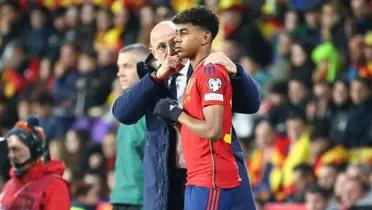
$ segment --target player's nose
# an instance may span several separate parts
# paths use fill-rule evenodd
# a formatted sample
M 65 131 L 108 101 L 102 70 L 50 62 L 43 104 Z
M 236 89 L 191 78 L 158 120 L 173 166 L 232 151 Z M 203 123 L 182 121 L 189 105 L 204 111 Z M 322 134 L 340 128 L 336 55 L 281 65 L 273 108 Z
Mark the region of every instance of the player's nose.
M 180 43 L 181 41 L 179 34 L 176 34 L 173 39 L 174 43 Z
M 125 76 L 125 72 L 123 70 L 119 70 L 117 73 L 117 77 L 121 77 Z

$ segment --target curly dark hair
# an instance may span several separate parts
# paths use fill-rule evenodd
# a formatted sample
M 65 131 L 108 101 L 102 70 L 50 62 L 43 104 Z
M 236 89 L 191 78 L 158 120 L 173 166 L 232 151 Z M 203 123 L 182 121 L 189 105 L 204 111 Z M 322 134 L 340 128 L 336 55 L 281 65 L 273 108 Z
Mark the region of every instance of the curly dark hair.
M 195 26 L 197 26 L 203 29 L 204 30 L 211 32 L 212 36 L 212 40 L 215 38 L 219 30 L 219 20 L 217 16 L 209 9 L 203 6 L 195 6 L 175 15 L 172 20 L 174 24 L 189 24 L 189 23 Z

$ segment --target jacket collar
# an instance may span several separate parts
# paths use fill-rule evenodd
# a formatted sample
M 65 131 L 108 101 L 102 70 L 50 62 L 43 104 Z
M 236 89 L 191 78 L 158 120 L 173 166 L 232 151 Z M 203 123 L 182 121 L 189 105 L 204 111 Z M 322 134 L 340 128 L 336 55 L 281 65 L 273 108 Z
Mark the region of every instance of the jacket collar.
M 44 163 L 40 161 L 37 162 L 32 165 L 26 172 L 22 177 L 18 178 L 16 177 L 15 172 L 12 168 L 10 171 L 10 175 L 12 179 L 15 179 L 23 183 L 29 182 L 29 181 L 37 179 L 46 174 L 54 174 L 62 176 L 65 169 L 65 166 L 63 162 L 58 160 L 51 160 L 47 163 Z

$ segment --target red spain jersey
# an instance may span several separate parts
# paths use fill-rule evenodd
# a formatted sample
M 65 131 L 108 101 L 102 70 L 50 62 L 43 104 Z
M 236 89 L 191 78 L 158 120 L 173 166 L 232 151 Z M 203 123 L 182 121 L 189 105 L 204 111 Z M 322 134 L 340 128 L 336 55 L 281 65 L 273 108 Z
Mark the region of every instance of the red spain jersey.
M 223 133 L 222 139 L 212 141 L 201 137 L 194 133 L 185 126 L 181 125 L 181 134 L 182 144 L 187 172 L 187 185 L 192 185 L 213 188 L 220 188 L 224 189 L 237 187 L 240 183 L 240 178 L 237 165 L 232 152 L 231 143 L 232 119 L 232 87 L 228 75 L 223 67 L 219 65 L 211 65 L 203 66 L 201 62 L 194 71 L 188 83 L 184 97 L 183 108 L 185 112 L 194 118 L 204 120 L 203 108 L 212 105 L 220 105 L 224 106 Z

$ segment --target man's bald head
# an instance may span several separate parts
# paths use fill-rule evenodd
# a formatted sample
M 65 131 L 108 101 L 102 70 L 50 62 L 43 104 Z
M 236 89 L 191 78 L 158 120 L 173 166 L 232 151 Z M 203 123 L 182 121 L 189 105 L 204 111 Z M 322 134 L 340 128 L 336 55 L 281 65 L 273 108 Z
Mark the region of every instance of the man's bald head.
M 174 36 L 175 34 L 176 27 L 174 23 L 170 21 L 163 21 L 154 26 L 155 27 L 151 30 L 150 37 L 150 43 L 152 47 L 155 41 L 156 43 L 157 39 L 165 37 Z
M 150 34 L 150 43 L 151 47 L 150 49 L 154 56 L 156 58 L 161 62 L 163 62 L 165 58 L 165 52 L 169 49 L 171 41 L 175 35 L 176 29 L 176 27 L 174 23 L 170 21 L 163 21 L 159 23 L 152 29 L 152 30 Z

